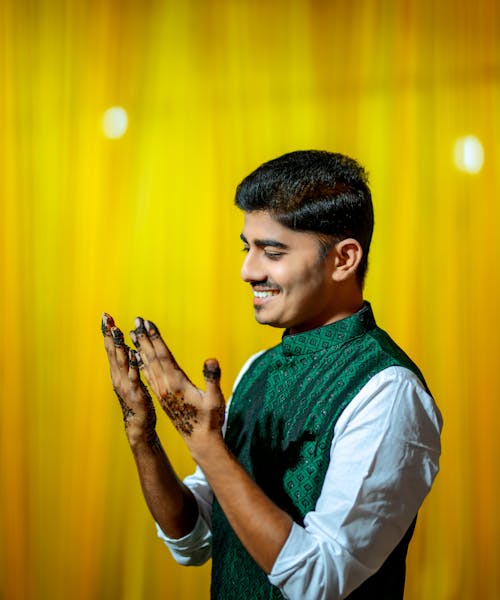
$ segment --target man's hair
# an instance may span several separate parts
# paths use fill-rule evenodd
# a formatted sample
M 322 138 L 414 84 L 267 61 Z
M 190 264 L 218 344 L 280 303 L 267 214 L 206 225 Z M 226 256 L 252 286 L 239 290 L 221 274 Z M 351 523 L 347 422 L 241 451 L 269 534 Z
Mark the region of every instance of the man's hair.
M 367 262 L 374 222 L 373 209 L 367 174 L 363 167 L 354 160 L 341 154 L 324 151 L 311 150 L 291 152 L 263 164 L 245 178 L 237 188 L 235 202 L 244 212 L 267 211 L 281 224 L 293 230 L 317 233 L 325 256 L 333 245 L 347 238 L 355 238 L 363 248 L 363 256 L 357 270 L 357 280 L 363 284 L 367 268 Z

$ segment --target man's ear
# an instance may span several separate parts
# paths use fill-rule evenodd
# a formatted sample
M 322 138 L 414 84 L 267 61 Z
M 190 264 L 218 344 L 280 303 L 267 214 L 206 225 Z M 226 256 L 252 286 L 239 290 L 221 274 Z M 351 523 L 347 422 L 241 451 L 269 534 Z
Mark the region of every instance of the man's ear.
M 335 244 L 333 249 L 334 253 L 335 268 L 332 274 L 333 280 L 339 282 L 344 281 L 356 275 L 356 271 L 363 255 L 363 251 L 359 242 L 352 238 L 347 238 Z

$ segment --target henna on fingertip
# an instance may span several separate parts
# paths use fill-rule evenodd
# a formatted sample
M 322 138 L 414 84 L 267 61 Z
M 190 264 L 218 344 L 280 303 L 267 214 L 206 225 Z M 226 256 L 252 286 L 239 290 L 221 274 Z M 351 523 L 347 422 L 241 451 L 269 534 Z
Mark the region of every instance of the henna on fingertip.
M 158 328 L 152 321 L 146 320 L 144 322 L 148 337 L 152 340 L 159 339 L 161 336 Z
M 129 366 L 133 368 L 137 368 L 138 366 L 137 353 L 133 350 L 130 348 L 128 348 L 128 354 Z
M 114 321 L 112 317 L 108 314 L 107 313 L 103 313 L 101 321 L 101 328 L 102 334 L 106 337 L 111 337 L 110 327 L 114 326 Z
M 206 361 L 203 368 L 203 376 L 207 382 L 216 383 L 220 382 L 221 374 L 221 370 L 218 364 L 213 361 Z M 213 362 L 216 364 L 209 365 L 209 362 Z
M 114 326 L 111 328 L 111 332 L 113 339 L 114 345 L 117 347 L 125 347 L 124 336 L 122 332 L 118 327 Z
M 140 344 L 136 334 L 136 332 L 137 331 L 133 330 L 129 332 L 130 337 L 135 347 L 138 349 L 140 348 Z
M 147 335 L 146 326 L 145 328 L 144 319 L 141 317 L 136 317 L 135 322 L 135 331 L 137 335 Z

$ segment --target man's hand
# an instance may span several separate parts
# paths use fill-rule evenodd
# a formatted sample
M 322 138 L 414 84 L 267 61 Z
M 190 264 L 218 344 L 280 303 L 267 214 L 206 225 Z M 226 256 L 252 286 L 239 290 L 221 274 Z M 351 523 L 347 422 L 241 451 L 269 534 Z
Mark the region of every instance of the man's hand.
M 158 442 L 155 429 L 156 421 L 156 414 L 151 397 L 139 374 L 138 367 L 138 355 L 125 344 L 123 334 L 119 328 L 115 326 L 113 318 L 104 312 L 101 326 L 104 337 L 104 344 L 108 357 L 113 388 L 121 405 L 126 432 L 130 443 L 145 441 L 151 446 Z
M 102 330 L 104 337 L 104 343 L 108 357 L 113 387 L 121 406 L 127 435 L 136 463 L 143 493 L 149 509 L 155 520 L 169 537 L 180 538 L 192 531 L 198 518 L 198 505 L 192 493 L 178 478 L 163 449 L 155 430 L 156 416 L 152 399 L 140 376 L 139 369 L 142 359 L 138 352 L 133 351 L 125 345 L 122 332 L 115 325 L 111 316 L 104 313 L 102 321 Z
M 135 322 L 136 328 L 129 333 L 139 353 L 139 367 L 167 415 L 186 442 L 195 459 L 197 453 L 203 452 L 205 445 L 215 438 L 222 440 L 222 426 L 224 422 L 225 410 L 224 398 L 220 388 L 220 369 L 217 361 L 213 358 L 205 361 L 203 372 L 206 384 L 206 392 L 197 388 L 180 368 L 162 338 L 157 327 L 151 322 L 138 317 Z
M 154 432 L 155 416 L 151 400 L 139 376 L 139 369 L 174 425 L 186 442 L 193 458 L 201 467 L 225 514 L 240 540 L 261 567 L 269 573 L 290 532 L 293 519 L 268 498 L 225 446 L 222 434 L 225 412 L 225 403 L 220 387 L 220 367 L 215 359 L 206 360 L 203 371 L 206 384 L 206 391 L 199 390 L 180 368 L 152 322 L 137 318 L 135 323 L 136 327 L 130 334 L 137 349 L 135 353 L 125 346 L 122 334 L 109 315 L 104 315 L 103 330 L 114 388 L 120 400 L 129 440 L 138 440 L 138 444 L 131 443 L 145 497 L 153 516 L 167 536 L 177 539 L 183 537 L 193 530 L 199 515 L 197 503 L 191 491 L 177 478 Z M 150 432 L 154 437 L 155 443 L 144 446 L 143 439 Z

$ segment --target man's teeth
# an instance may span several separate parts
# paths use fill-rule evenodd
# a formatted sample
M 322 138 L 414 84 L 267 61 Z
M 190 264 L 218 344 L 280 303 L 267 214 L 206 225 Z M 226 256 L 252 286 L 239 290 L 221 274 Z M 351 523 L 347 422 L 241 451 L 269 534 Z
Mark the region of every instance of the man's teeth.
M 268 291 L 260 291 L 254 290 L 253 293 L 255 298 L 262 298 L 269 297 L 275 295 L 279 293 L 278 291 L 272 291 L 274 290 Z

